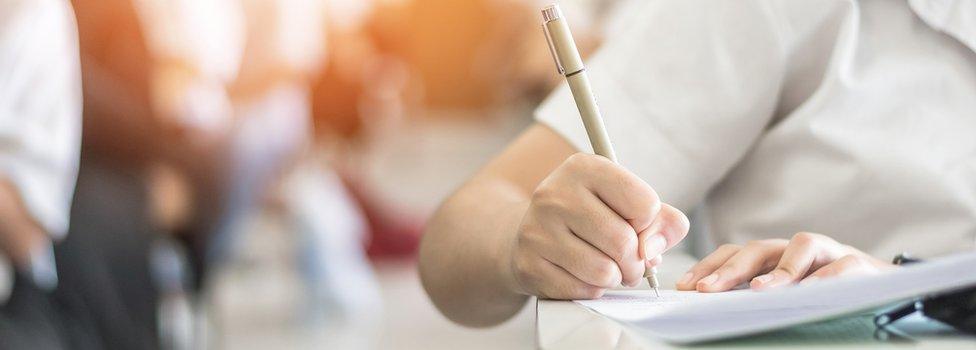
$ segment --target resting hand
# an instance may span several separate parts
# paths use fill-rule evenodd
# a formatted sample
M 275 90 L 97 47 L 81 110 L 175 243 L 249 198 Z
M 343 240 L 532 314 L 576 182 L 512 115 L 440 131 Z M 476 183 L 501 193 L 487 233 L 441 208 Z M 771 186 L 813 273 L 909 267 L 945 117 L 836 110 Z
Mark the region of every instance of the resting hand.
M 743 246 L 735 245 L 724 245 L 695 265 L 677 285 L 679 290 L 697 290 L 701 292 L 717 292 L 726 291 L 744 283 L 749 282 L 751 288 L 757 290 L 813 281 L 818 279 L 838 276 L 872 274 L 895 267 L 891 264 L 877 259 L 852 247 L 840 243 L 824 235 L 809 233 L 798 233 L 790 240 L 777 239 L 753 241 Z
M 659 264 L 661 254 L 684 238 L 688 231 L 688 219 L 677 209 L 661 203 L 658 196 L 651 187 L 634 174 L 602 157 L 577 153 L 566 161 L 537 186 L 517 232 L 508 260 L 515 291 L 524 294 L 557 299 L 587 299 L 600 297 L 607 289 L 621 285 L 634 286 L 641 282 L 645 268 Z

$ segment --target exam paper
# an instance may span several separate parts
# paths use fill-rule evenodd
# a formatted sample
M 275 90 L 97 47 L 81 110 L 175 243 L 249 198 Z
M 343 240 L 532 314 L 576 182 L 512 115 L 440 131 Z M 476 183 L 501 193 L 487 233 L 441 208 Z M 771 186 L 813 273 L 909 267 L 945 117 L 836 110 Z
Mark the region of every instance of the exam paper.
M 675 343 L 687 344 L 756 334 L 853 314 L 935 293 L 944 293 L 976 285 L 976 253 L 967 253 L 910 266 L 879 275 L 829 279 L 806 285 L 789 287 L 762 292 L 742 291 L 717 294 L 692 294 L 670 291 L 656 299 L 652 291 L 634 292 L 612 292 L 597 301 L 576 301 L 596 311 L 623 322 L 635 329 L 640 334 Z
M 639 320 L 665 312 L 685 303 L 712 300 L 733 295 L 744 291 L 737 291 L 722 293 L 700 293 L 692 291 L 660 290 L 660 298 L 652 290 L 622 290 L 607 292 L 602 298 L 594 300 L 579 300 L 575 302 L 602 314 L 620 320 Z

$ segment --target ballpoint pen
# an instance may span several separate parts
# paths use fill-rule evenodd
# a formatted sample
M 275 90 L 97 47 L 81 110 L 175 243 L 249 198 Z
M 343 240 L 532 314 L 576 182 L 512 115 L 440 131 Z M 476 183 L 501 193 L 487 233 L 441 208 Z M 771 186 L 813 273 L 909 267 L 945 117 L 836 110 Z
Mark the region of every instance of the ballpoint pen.
M 586 70 L 566 20 L 557 4 L 553 4 L 543 9 L 543 28 L 550 51 L 553 57 L 559 74 L 565 77 L 574 98 L 590 142 L 595 153 L 617 163 L 617 159 L 615 154 L 587 76 Z M 657 296 L 660 296 L 656 268 L 646 269 L 644 276 Z

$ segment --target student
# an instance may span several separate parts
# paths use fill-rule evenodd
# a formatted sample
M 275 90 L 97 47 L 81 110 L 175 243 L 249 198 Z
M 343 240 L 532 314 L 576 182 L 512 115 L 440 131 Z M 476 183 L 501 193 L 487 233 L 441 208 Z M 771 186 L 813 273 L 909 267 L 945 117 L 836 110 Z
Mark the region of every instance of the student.
M 886 262 L 903 250 L 930 257 L 973 248 L 976 241 L 976 17 L 976 3 L 964 1 L 835 1 L 809 2 L 767 1 L 716 2 L 700 1 L 653 1 L 632 13 L 628 28 L 609 40 L 590 62 L 589 71 L 622 165 L 583 153 L 590 150 L 571 95 L 563 86 L 536 112 L 536 123 L 443 204 L 431 222 L 421 248 L 420 272 L 426 289 L 437 307 L 452 320 L 468 325 L 493 325 L 513 316 L 532 295 L 561 299 L 598 297 L 608 288 L 639 283 L 645 265 L 660 264 L 658 256 L 683 238 L 689 226 L 681 212 L 702 206 L 701 218 L 714 242 L 724 244 L 698 263 L 677 285 L 677 289 L 719 293 L 747 281 L 756 290 L 833 276 L 867 274 L 894 268 Z
M 52 244 L 64 236 L 68 226 L 69 209 L 77 170 L 81 123 L 81 89 L 76 31 L 71 8 L 68 2 L 57 0 L 0 1 L 0 266 L 0 279 L 0 342 L 0 348 L 38 348 L 49 349 L 63 346 L 61 318 L 52 296 L 59 283 Z

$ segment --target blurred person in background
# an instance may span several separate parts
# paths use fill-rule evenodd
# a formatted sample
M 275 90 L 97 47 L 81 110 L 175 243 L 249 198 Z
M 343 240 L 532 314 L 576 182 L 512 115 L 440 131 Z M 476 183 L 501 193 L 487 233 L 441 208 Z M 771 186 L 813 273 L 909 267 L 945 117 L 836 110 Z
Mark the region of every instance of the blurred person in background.
M 188 187 L 211 189 L 223 160 L 216 152 L 223 148 L 230 111 L 224 85 L 236 68 L 226 66 L 236 61 L 234 39 L 220 36 L 230 32 L 225 20 L 234 10 L 220 7 L 223 3 L 209 1 L 174 3 L 169 7 L 149 1 L 111 0 L 75 0 L 80 34 L 85 103 L 85 122 L 81 168 L 72 217 L 73 223 L 65 251 L 77 262 L 71 269 L 98 272 L 98 278 L 79 278 L 77 283 L 97 282 L 97 288 L 77 289 L 107 348 L 154 348 L 160 345 L 158 315 L 160 288 L 183 288 L 182 275 L 157 274 L 150 258 L 154 255 L 161 237 L 179 229 L 178 216 L 165 211 L 183 209 L 200 217 L 211 216 L 213 206 L 208 201 L 190 209 L 171 203 L 191 196 Z M 213 23 L 215 30 L 199 30 L 191 36 L 195 41 L 186 42 L 187 32 L 182 36 L 163 33 L 153 24 L 168 25 L 172 31 L 191 30 L 194 23 Z M 187 222 L 198 222 L 195 215 Z
M 116 278 L 127 276 L 125 285 L 115 286 L 135 328 L 163 331 L 163 345 L 185 344 L 192 330 L 185 329 L 189 311 L 178 300 L 188 296 L 197 301 L 193 308 L 207 307 L 208 275 L 224 261 L 242 229 L 239 225 L 260 206 L 271 185 L 286 176 L 284 207 L 302 248 L 310 295 L 329 297 L 332 288 L 320 286 L 324 265 L 328 271 L 354 270 L 356 277 L 370 283 L 371 274 L 363 258 L 355 259 L 360 244 L 321 243 L 330 240 L 357 242 L 362 229 L 358 213 L 318 157 L 310 146 L 310 81 L 324 58 L 324 4 L 316 0 L 228 0 L 188 1 L 131 0 L 99 1 L 76 0 L 81 28 L 86 104 L 85 156 L 79 190 L 79 224 L 76 229 L 113 251 L 125 251 L 105 257 Z M 354 263 L 344 264 L 329 260 L 345 251 Z M 184 245 L 165 244 L 172 233 Z M 182 255 L 189 258 L 189 272 L 185 268 Z M 125 328 L 106 324 L 105 329 Z
M 77 171 L 81 126 L 81 87 L 77 37 L 73 13 L 69 4 L 58 0 L 0 0 L 0 128 L 0 349 L 52 349 L 85 348 L 90 344 L 82 340 L 87 330 L 73 323 L 71 315 L 58 298 L 59 276 L 56 266 L 66 263 L 55 258 L 53 244 L 64 238 L 69 226 L 69 209 Z M 61 290 L 72 287 L 61 285 Z
M 276 179 L 282 185 L 276 188 L 285 230 L 295 246 L 296 260 L 305 288 L 305 301 L 297 312 L 306 320 L 338 322 L 374 319 L 380 305 L 379 289 L 364 251 L 364 237 L 367 227 L 362 213 L 334 169 L 334 143 L 327 137 L 313 138 L 312 123 L 314 78 L 332 79 L 323 67 L 333 61 L 329 55 L 337 45 L 325 45 L 336 27 L 354 28 L 358 23 L 348 5 L 365 12 L 369 7 L 355 3 L 312 0 L 243 0 L 247 28 L 247 43 L 241 72 L 230 91 L 243 125 L 237 137 L 238 177 L 251 176 L 252 184 L 242 184 L 237 188 L 254 191 L 253 195 L 241 196 L 231 202 L 243 203 L 246 197 L 254 202 L 267 193 L 269 184 Z M 269 172 L 263 179 L 252 176 L 259 168 Z M 329 20 L 345 22 L 334 27 L 328 24 Z M 327 103 L 318 107 L 328 109 L 338 107 Z M 233 222 L 242 223 L 241 218 L 226 218 Z M 258 202 L 247 206 L 252 212 Z

